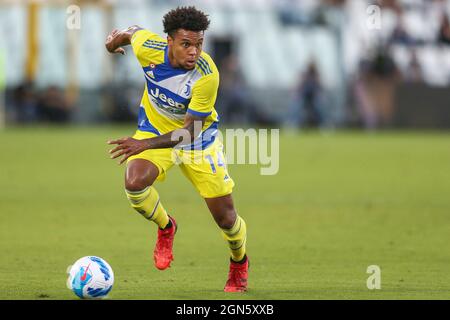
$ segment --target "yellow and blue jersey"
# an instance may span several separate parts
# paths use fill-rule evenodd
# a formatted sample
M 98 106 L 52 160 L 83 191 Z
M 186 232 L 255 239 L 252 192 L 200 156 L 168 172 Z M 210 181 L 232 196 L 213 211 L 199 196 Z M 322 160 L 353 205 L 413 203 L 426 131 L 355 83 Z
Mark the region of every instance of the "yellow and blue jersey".
M 217 132 L 219 118 L 214 106 L 216 100 L 219 83 L 219 73 L 216 66 L 208 53 L 202 52 L 193 70 L 172 67 L 169 62 L 167 40 L 147 30 L 139 30 L 133 34 L 131 41 L 132 48 L 144 72 L 146 84 L 141 103 L 138 119 L 138 131 L 150 132 L 161 135 L 183 127 L 185 114 L 189 113 L 206 118 L 201 136 L 194 141 L 192 145 L 184 147 L 188 149 L 204 149 L 214 142 Z

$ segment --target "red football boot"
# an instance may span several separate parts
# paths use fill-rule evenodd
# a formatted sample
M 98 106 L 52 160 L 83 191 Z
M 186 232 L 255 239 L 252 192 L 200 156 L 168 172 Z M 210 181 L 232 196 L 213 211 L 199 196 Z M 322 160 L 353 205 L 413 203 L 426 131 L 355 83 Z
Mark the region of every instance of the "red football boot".
M 177 225 L 174 219 L 169 216 L 170 221 L 172 222 L 172 227 L 162 230 L 158 227 L 158 237 L 154 251 L 154 260 L 156 268 L 160 270 L 164 270 L 170 267 L 171 261 L 174 260 L 173 255 L 173 245 L 174 237 L 176 233 L 177 229 Z
M 227 282 L 224 289 L 225 292 L 243 292 L 247 291 L 247 280 L 248 278 L 249 260 L 247 256 L 244 263 L 238 263 L 231 260 L 230 263 L 230 268 Z

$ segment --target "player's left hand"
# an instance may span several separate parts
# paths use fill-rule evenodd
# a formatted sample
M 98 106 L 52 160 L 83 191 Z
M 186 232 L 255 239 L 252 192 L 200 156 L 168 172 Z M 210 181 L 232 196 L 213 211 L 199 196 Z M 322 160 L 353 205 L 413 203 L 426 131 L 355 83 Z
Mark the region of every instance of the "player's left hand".
M 111 154 L 111 159 L 115 159 L 121 156 L 123 156 L 119 163 L 120 164 L 126 161 L 129 157 L 133 155 L 138 154 L 145 150 L 149 147 L 145 140 L 138 140 L 130 137 L 126 137 L 120 139 L 107 141 L 109 145 L 118 145 L 108 152 Z

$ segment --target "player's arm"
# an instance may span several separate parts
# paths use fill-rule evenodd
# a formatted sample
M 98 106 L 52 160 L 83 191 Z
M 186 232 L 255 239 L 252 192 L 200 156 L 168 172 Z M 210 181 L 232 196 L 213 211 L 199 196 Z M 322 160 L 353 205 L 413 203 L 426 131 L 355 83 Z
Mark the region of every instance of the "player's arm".
M 178 145 L 182 146 L 191 144 L 201 133 L 206 117 L 202 117 L 188 113 L 186 114 L 183 128 L 177 129 L 160 136 L 155 137 L 148 139 L 139 140 L 129 137 L 122 138 L 117 140 L 108 141 L 108 144 L 117 145 L 114 149 L 110 150 L 111 158 L 114 159 L 123 156 L 119 164 L 121 164 L 127 160 L 130 156 L 141 153 L 143 151 L 150 149 L 172 148 Z
M 114 29 L 107 37 L 105 44 L 107 51 L 111 53 L 120 53 L 124 55 L 126 51 L 121 47 L 131 44 L 132 35 L 139 30 L 142 30 L 142 28 L 136 25 L 124 30 L 120 31 L 118 29 Z

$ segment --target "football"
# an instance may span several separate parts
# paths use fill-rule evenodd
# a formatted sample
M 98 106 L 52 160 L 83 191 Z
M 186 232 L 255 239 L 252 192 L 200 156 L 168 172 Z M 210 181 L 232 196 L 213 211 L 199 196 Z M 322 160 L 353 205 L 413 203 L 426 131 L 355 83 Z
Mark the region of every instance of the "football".
M 69 266 L 68 271 L 67 287 L 75 293 L 79 298 L 86 299 L 101 299 L 106 297 L 113 287 L 114 279 L 113 271 L 110 265 L 102 258 L 94 256 L 86 256 L 79 259 L 71 266 Z

